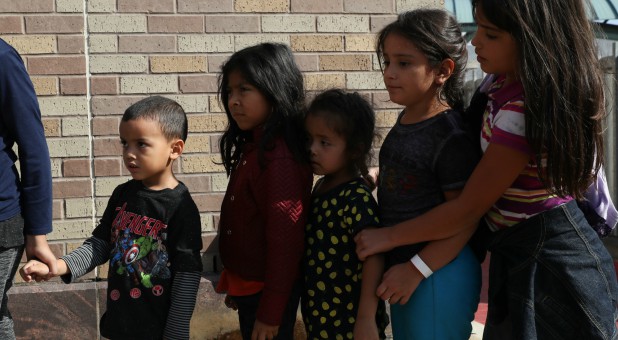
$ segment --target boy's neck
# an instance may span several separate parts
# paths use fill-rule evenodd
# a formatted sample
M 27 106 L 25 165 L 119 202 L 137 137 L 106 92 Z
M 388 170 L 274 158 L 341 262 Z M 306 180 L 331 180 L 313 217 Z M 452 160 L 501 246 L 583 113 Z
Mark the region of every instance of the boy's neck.
M 142 180 L 142 184 L 147 188 L 151 190 L 155 190 L 155 191 L 167 189 L 175 189 L 179 182 L 174 175 L 172 171 L 161 176 L 157 182 L 151 183 L 146 182 Z

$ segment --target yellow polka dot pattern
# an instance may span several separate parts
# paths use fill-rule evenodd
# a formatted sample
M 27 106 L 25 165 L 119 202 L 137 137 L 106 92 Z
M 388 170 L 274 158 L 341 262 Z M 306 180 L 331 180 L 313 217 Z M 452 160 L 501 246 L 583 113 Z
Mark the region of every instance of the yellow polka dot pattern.
M 311 213 L 306 229 L 306 249 L 303 263 L 304 267 L 305 289 L 302 301 L 302 310 L 307 332 L 308 339 L 352 339 L 361 286 L 362 263 L 358 260 L 355 251 L 354 235 L 364 227 L 379 225 L 378 207 L 369 190 L 359 179 L 344 184 L 320 196 L 313 198 Z

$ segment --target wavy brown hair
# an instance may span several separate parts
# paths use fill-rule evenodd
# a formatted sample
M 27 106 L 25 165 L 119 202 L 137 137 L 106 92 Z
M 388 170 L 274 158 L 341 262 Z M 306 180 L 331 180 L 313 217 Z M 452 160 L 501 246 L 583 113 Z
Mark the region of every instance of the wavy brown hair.
M 597 57 L 597 48 L 592 23 L 587 19 L 585 3 L 581 0 L 473 0 L 474 10 L 481 8 L 486 18 L 495 26 L 511 34 L 518 47 L 518 60 L 517 75 L 523 86 L 525 97 L 525 127 L 526 137 L 534 153 L 539 172 L 539 176 L 549 191 L 562 197 L 571 195 L 579 199 L 593 180 L 604 161 L 602 122 L 606 114 L 604 98 L 601 67 Z M 541 162 L 546 158 L 546 166 Z

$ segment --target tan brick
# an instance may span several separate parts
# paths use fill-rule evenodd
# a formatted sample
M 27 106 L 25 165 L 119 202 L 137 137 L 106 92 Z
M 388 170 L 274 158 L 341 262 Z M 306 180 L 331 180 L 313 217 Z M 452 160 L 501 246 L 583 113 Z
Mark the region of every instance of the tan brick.
M 20 34 L 24 32 L 22 21 L 22 16 L 0 16 L 0 34 Z
M 185 95 L 165 95 L 165 97 L 169 98 L 177 102 L 182 106 L 186 113 L 199 113 L 206 112 L 208 107 L 208 96 L 204 94 L 195 95 L 191 94 Z
M 152 73 L 184 73 L 207 72 L 207 61 L 205 56 L 150 56 L 150 69 Z
M 73 218 L 88 217 L 93 216 L 94 212 L 94 207 L 92 198 L 75 198 L 71 199 L 65 199 L 65 213 L 67 218 Z
M 369 17 L 360 15 L 325 15 L 317 17 L 317 32 L 369 32 Z
M 39 13 L 52 12 L 54 9 L 54 0 L 28 0 L 10 1 L 4 0 L 0 2 L 0 13 Z
M 60 77 L 60 88 L 61 94 L 66 95 L 75 95 L 86 94 L 87 86 L 87 82 L 85 77 Z
M 64 96 L 62 97 L 49 97 L 39 98 L 39 105 L 43 116 L 65 116 L 82 115 L 87 113 L 88 103 L 86 97 L 70 96 Z
M 142 0 L 138 1 L 130 0 L 117 0 L 117 7 L 119 12 L 136 12 L 159 13 L 170 13 L 174 12 L 174 0 Z
M 315 32 L 316 27 L 315 22 L 315 17 L 310 15 L 294 15 L 287 14 L 283 15 L 262 15 L 262 31 L 265 32 Z
M 103 214 L 108 203 L 109 199 L 109 197 L 95 197 L 95 215 L 100 218 Z M 114 178 L 122 178 L 120 177 L 111 177 Z M 111 193 L 107 195 L 105 196 L 110 196 L 111 194 Z M 95 184 L 97 180 L 95 177 Z M 114 189 L 113 187 L 112 190 Z
M 93 228 L 93 223 L 91 218 L 87 219 L 74 219 L 70 220 L 54 221 L 53 225 L 53 229 L 52 233 L 48 234 L 48 240 L 84 239 L 87 238 L 91 235 Z
M 116 53 L 118 50 L 118 43 L 116 35 L 107 35 L 91 34 L 88 39 L 89 53 Z
M 116 10 L 116 0 L 88 0 L 87 3 L 88 9 L 87 7 L 88 13 L 104 13 L 115 12 Z
M 253 13 L 258 12 L 273 12 L 284 13 L 289 12 L 289 4 L 288 0 L 235 0 L 234 4 L 234 8 L 236 12 L 249 12 Z
M 192 194 L 192 197 L 196 204 L 200 212 L 215 212 L 220 210 L 224 195 L 222 194 Z
M 294 13 L 336 13 L 343 12 L 343 0 L 313 0 L 309 1 L 305 0 L 291 0 L 291 11 Z
M 89 121 L 87 115 L 82 117 L 66 117 L 62 119 L 62 136 L 88 136 L 90 132 L 90 128 Z
M 247 47 L 262 43 L 268 43 L 266 42 L 275 43 L 279 43 L 287 45 L 291 44 L 289 35 L 285 34 L 244 34 L 242 35 L 235 35 L 235 50 L 237 51 Z
M 215 174 L 211 175 L 212 179 L 212 190 L 215 192 L 226 192 L 229 181 L 229 177 L 226 174 L 222 173 L 218 174 Z
M 104 117 L 95 117 L 92 119 L 93 133 L 94 136 L 118 136 L 118 129 L 120 120 L 120 116 L 112 117 L 108 117 L 102 116 Z
M 148 32 L 153 33 L 204 33 L 204 17 L 195 15 L 151 15 L 147 17 Z
M 61 75 L 76 74 L 85 74 L 86 69 L 84 56 L 33 56 L 27 57 L 28 63 L 28 71 L 31 75 L 35 75 L 39 74 L 44 75 L 53 75 L 57 74 Z
M 83 35 L 75 36 L 67 35 L 69 36 L 59 35 L 57 39 L 58 48 L 58 53 L 65 54 L 83 54 L 85 49 L 85 44 Z
M 377 33 L 384 28 L 384 27 L 393 22 L 396 21 L 397 17 L 396 15 L 388 15 L 386 16 L 371 16 L 370 20 L 371 26 L 369 27 L 371 27 L 370 31 L 376 33 Z
M 64 137 L 61 139 L 48 139 L 47 141 L 50 153 L 50 157 L 85 157 L 89 156 L 90 143 L 87 137 Z
M 178 180 L 183 182 L 188 188 L 191 193 L 199 193 L 210 192 L 211 190 L 210 180 L 210 176 L 199 174 L 181 174 L 176 176 Z
M 305 85 L 305 89 L 309 91 L 316 90 L 323 90 L 333 88 L 343 88 L 345 85 L 345 75 L 338 73 L 315 73 L 311 74 L 304 74 Z
M 84 21 L 83 16 L 77 15 L 46 15 L 44 16 L 25 16 L 25 23 L 26 33 L 30 34 L 33 33 L 81 33 L 83 30 Z
M 205 31 L 217 33 L 236 32 L 236 33 L 243 32 L 247 33 L 258 32 L 260 31 L 260 22 L 259 17 L 252 15 L 210 15 L 205 17 Z
M 35 91 L 38 96 L 53 95 L 58 94 L 58 81 L 56 77 L 42 77 L 32 76 L 31 78 Z
M 103 177 L 95 178 L 95 192 L 96 196 L 110 196 L 115 188 L 119 185 L 124 183 L 128 181 L 131 177 L 122 176 L 124 177 Z
M 72 179 L 70 180 L 54 180 L 52 186 L 53 194 L 53 198 L 57 199 L 60 198 L 66 198 L 87 197 L 91 196 L 92 193 L 90 181 L 89 179 Z
M 127 108 L 131 105 L 140 100 L 144 98 L 144 96 L 124 96 L 120 97 L 116 96 L 111 97 L 107 96 L 97 96 L 92 98 L 91 102 L 92 112 L 95 116 L 102 115 L 122 115 Z
M 219 172 L 224 169 L 220 166 L 221 160 L 219 155 L 187 155 L 183 157 L 182 168 L 182 172 L 187 174 L 190 173 L 202 173 Z
M 170 52 L 175 52 L 176 48 L 176 39 L 174 36 L 164 35 L 128 35 L 128 36 L 119 36 L 118 51 L 121 53 L 147 53 Z
M 62 165 L 62 171 L 64 177 L 90 177 L 90 161 L 87 159 L 64 159 Z
M 398 13 L 415 9 L 420 8 L 444 8 L 444 0 L 396 0 L 396 10 Z
M 218 132 L 223 131 L 227 128 L 228 120 L 226 114 L 204 114 L 200 115 L 194 115 L 190 116 L 188 120 L 189 126 L 189 131 L 194 132 Z
M 318 63 L 319 65 L 319 60 L 318 55 L 305 55 L 295 54 L 295 60 L 297 65 L 302 72 L 317 71 L 319 70 Z
M 181 93 L 213 93 L 217 92 L 217 75 L 188 75 L 186 76 L 179 76 L 179 88 Z
M 61 168 L 61 159 L 57 158 L 54 158 L 50 159 L 51 166 L 51 170 L 52 178 L 58 178 L 62 177 Z
M 201 134 L 191 133 L 188 137 L 183 154 L 194 153 L 206 153 L 210 152 L 210 136 L 205 134 Z
M 215 135 L 211 135 L 211 153 L 220 153 L 219 146 L 219 142 L 223 131 L 220 131 L 221 133 Z
M 343 37 L 340 35 L 295 35 L 290 37 L 290 44 L 293 51 L 298 52 L 315 52 L 338 51 L 343 51 L 344 47 Z
M 344 0 L 344 8 L 345 12 L 350 13 L 393 13 L 395 9 L 395 0 Z
M 95 157 L 104 156 L 118 156 L 122 155 L 122 147 L 119 141 L 119 137 L 96 137 L 93 141 L 93 153 Z
M 2 37 L 7 43 L 11 45 L 22 55 L 27 54 L 46 54 L 55 53 L 56 49 L 57 41 L 55 36 L 51 35 L 28 35 L 26 36 L 4 36 Z
M 121 174 L 121 170 L 122 163 L 120 159 L 114 158 L 116 159 L 94 159 L 94 177 L 109 176 L 118 176 Z
M 148 68 L 148 60 L 146 56 L 136 55 L 94 55 L 90 57 L 90 69 L 91 73 L 145 73 Z
M 320 70 L 330 71 L 351 70 L 372 70 L 371 55 L 365 54 L 338 54 L 336 55 L 320 55 Z
M 234 37 L 231 35 L 222 35 L 210 34 L 208 35 L 178 35 L 178 52 L 185 53 L 192 53 L 200 52 L 207 53 L 234 52 Z
M 349 52 L 375 52 L 376 35 L 372 34 L 353 34 L 345 36 L 345 50 Z
M 120 78 L 120 91 L 124 94 L 141 94 L 164 93 L 174 93 L 178 92 L 178 85 L 177 76 L 171 75 L 146 75 L 142 76 L 124 76 Z
M 209 112 L 224 112 L 224 108 L 216 95 L 212 95 L 214 96 L 209 96 L 209 101 L 208 99 L 209 105 Z
M 95 76 L 90 79 L 90 90 L 92 95 L 118 94 L 118 77 L 111 77 L 101 76 L 99 77 Z
M 146 15 L 128 14 L 116 14 L 114 15 L 92 15 L 88 16 L 88 21 L 89 31 L 93 33 L 101 32 L 102 33 L 108 33 L 112 32 L 116 33 L 143 32 L 147 31 Z
M 178 0 L 178 13 L 218 13 L 233 12 L 234 8 L 233 4 L 234 0 Z
M 61 135 L 60 127 L 61 123 L 61 120 L 57 118 L 43 118 L 42 121 L 43 126 L 45 135 L 47 137 L 60 137 Z
M 61 199 L 59 200 L 53 200 L 52 203 L 52 218 L 53 220 L 57 220 L 63 218 L 63 200 Z
M 84 8 L 84 1 L 82 0 L 56 0 L 56 11 L 60 13 L 79 13 L 83 12 Z
M 350 73 L 347 75 L 346 88 L 352 90 L 361 90 L 370 89 L 372 90 L 385 89 L 382 74 L 379 72 L 356 72 L 354 73 Z
M 400 110 L 376 110 L 376 127 L 380 127 L 389 128 L 395 125 L 397 118 L 399 114 Z

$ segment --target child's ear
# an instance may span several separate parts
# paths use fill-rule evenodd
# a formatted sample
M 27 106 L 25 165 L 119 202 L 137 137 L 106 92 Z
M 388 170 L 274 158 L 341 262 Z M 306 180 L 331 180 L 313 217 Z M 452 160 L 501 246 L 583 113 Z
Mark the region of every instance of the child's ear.
M 442 86 L 449 79 L 453 72 L 455 67 L 455 64 L 453 60 L 449 58 L 445 58 L 438 66 L 436 70 L 436 74 L 435 81 L 437 85 Z
M 171 151 L 170 158 L 173 160 L 177 159 L 182 153 L 184 149 L 185 144 L 183 140 L 179 139 L 178 139 L 174 141 L 173 140 L 171 147 L 172 153 Z

